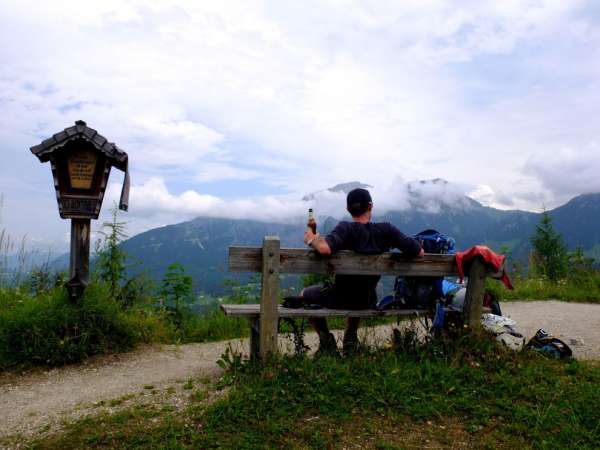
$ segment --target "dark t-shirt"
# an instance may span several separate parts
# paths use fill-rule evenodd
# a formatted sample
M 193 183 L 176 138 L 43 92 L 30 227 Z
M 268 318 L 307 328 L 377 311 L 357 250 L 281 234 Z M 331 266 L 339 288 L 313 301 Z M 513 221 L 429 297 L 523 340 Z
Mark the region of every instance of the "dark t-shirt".
M 415 257 L 420 253 L 421 247 L 416 240 L 403 234 L 398 228 L 388 222 L 361 224 L 363 223 L 342 221 L 325 238 L 333 254 L 340 250 L 350 250 L 363 254 L 380 254 L 388 251 L 393 248 L 400 250 L 409 257 Z M 336 295 L 347 299 L 348 303 L 364 303 L 367 298 L 368 303 L 372 305 L 376 302 L 376 286 L 381 276 L 377 275 L 335 275 L 335 287 Z

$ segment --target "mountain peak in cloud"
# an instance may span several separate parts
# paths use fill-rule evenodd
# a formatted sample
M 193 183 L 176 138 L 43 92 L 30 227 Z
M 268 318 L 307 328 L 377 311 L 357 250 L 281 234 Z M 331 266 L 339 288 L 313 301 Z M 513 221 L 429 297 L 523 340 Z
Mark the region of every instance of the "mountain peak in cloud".
M 349 193 L 352 189 L 361 188 L 366 189 L 373 188 L 373 186 L 356 181 L 350 181 L 352 182 L 341 183 L 334 186 L 326 189 L 326 191 L 333 192 L 341 192 L 345 194 Z M 319 194 L 323 192 L 323 190 L 320 190 L 306 195 L 301 199 L 304 201 L 308 201 L 312 200 Z
M 429 180 L 420 180 L 407 183 L 406 187 L 408 195 L 408 200 L 412 208 L 436 213 L 443 210 L 460 209 L 467 209 L 475 207 L 481 207 L 482 205 L 465 194 L 464 190 L 459 186 L 441 178 L 436 178 Z
M 354 189 L 361 188 L 365 189 L 372 188 L 373 186 L 356 181 L 351 181 L 353 182 L 341 183 L 336 185 L 328 189 L 329 191 L 336 192 L 341 192 L 348 193 Z
M 431 213 L 440 213 L 444 211 L 460 210 L 476 208 L 483 205 L 466 195 L 464 186 L 450 182 L 441 178 L 417 180 L 406 182 L 399 178 L 389 184 L 382 186 L 373 186 L 356 181 L 341 183 L 330 188 L 316 191 L 303 197 L 302 201 L 311 203 L 322 214 L 326 214 L 335 217 L 342 217 L 345 213 L 345 205 L 344 196 L 351 190 L 357 188 L 365 188 L 370 189 L 378 211 L 383 212 L 409 210 L 425 211 Z
M 445 186 L 449 184 L 450 183 L 446 180 L 440 177 L 428 180 L 419 180 L 418 183 L 423 185 L 426 184 L 440 185 Z

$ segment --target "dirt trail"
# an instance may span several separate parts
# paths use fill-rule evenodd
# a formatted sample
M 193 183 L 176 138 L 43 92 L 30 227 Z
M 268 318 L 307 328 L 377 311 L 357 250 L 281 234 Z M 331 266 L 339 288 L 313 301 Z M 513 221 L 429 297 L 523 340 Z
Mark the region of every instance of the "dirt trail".
M 145 346 L 128 353 L 93 358 L 81 364 L 34 373 L 19 377 L 13 375 L 0 378 L 0 436 L 21 433 L 28 435 L 49 425 L 56 427 L 64 420 L 76 419 L 100 401 L 117 399 L 126 395 L 153 390 L 160 390 L 195 377 L 214 377 L 220 372 L 216 363 L 230 342 L 205 343 L 176 346 Z M 231 342 L 236 347 L 240 345 L 240 340 Z
M 600 359 L 600 304 L 570 303 L 552 300 L 547 301 L 530 301 L 504 302 L 501 306 L 503 315 L 510 317 L 517 322 L 517 328 L 528 340 L 541 328 L 561 339 L 569 345 L 573 351 L 575 357 L 579 359 Z
M 235 349 L 246 352 L 248 345 L 245 339 L 212 343 L 156 347 L 148 345 L 130 353 L 93 358 L 82 364 L 20 375 L 14 374 L 0 376 L 0 437 L 18 434 L 29 437 L 41 430 L 58 428 L 61 422 L 75 419 L 89 413 L 101 401 L 109 402 L 127 395 L 143 396 L 144 392 L 164 391 L 169 388 L 179 387 L 189 379 L 214 379 L 220 372 L 216 363 L 229 344 Z M 518 329 L 529 339 L 538 328 L 543 328 L 566 341 L 572 348 L 577 358 L 600 359 L 600 305 L 567 303 L 554 301 L 537 302 L 511 302 L 502 304 L 504 314 L 516 320 Z M 389 326 L 363 331 L 370 334 L 369 339 L 381 341 L 389 337 Z M 279 344 L 286 348 L 291 348 L 291 341 L 282 338 Z M 315 335 L 308 334 L 306 342 L 315 347 Z

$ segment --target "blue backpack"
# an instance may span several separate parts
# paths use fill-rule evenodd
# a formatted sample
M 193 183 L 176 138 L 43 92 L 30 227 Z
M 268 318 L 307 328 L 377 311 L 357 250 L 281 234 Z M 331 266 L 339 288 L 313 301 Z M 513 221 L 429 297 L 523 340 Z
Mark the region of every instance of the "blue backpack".
M 395 278 L 393 294 L 385 297 L 377 303 L 377 309 L 383 310 L 392 309 L 424 309 L 433 308 L 437 301 L 445 297 L 444 277 L 409 277 L 399 276 Z M 433 229 L 427 229 L 413 236 L 421 245 L 426 253 L 443 254 L 454 254 L 455 250 L 455 240 Z
M 414 237 L 421 245 L 426 253 L 443 254 L 455 254 L 455 241 L 453 238 L 443 234 L 433 229 L 427 229 L 415 235 Z

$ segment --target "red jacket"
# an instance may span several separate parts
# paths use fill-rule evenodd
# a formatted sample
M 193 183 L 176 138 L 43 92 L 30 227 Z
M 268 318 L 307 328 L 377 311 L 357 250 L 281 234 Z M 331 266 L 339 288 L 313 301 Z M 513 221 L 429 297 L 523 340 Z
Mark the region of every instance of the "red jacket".
M 464 278 L 464 272 L 463 265 L 469 263 L 474 258 L 478 256 L 482 257 L 487 267 L 495 272 L 499 272 L 501 269 L 501 274 L 499 278 L 508 289 L 512 290 L 514 289 L 508 275 L 505 271 L 503 266 L 505 261 L 505 256 L 494 253 L 492 250 L 485 246 L 480 245 L 476 245 L 462 252 L 457 252 L 455 256 L 460 278 L 460 282 L 462 282 Z

